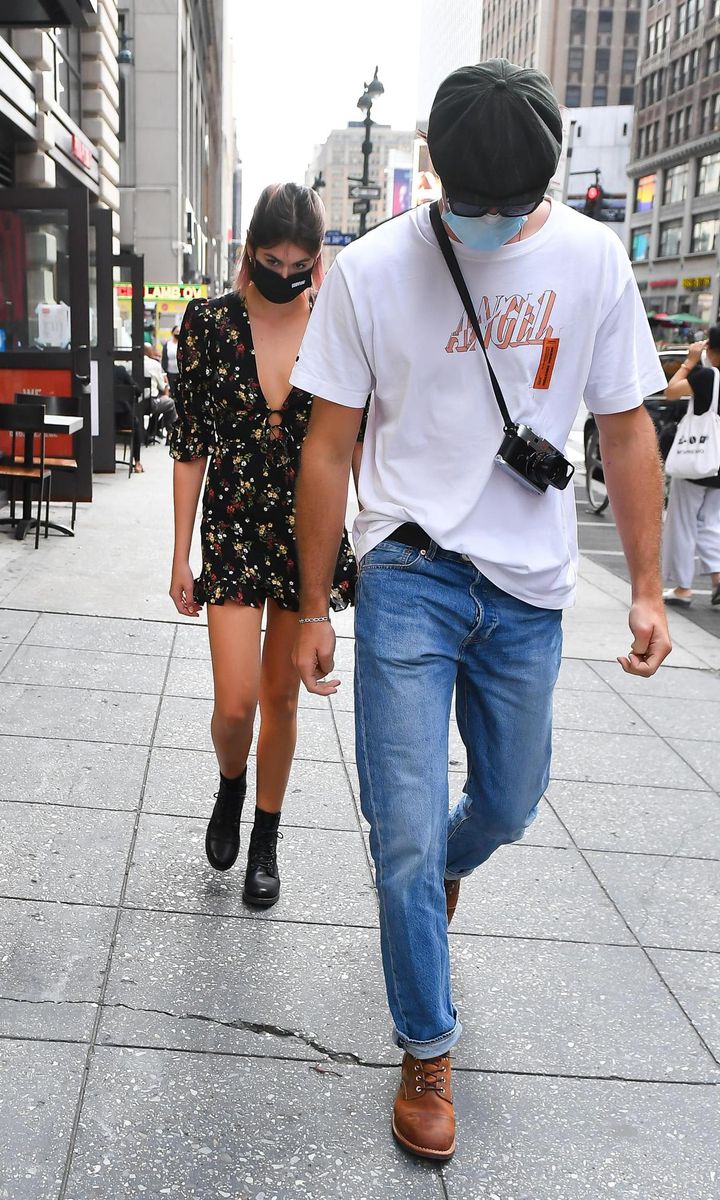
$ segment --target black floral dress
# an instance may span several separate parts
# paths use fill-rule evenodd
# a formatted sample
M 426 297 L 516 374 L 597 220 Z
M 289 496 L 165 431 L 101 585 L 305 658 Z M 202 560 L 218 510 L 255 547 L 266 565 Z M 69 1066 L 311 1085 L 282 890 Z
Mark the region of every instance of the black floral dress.
M 216 299 L 191 301 L 186 311 L 178 344 L 177 421 L 171 436 L 170 453 L 174 459 L 185 462 L 209 456 L 210 461 L 203 499 L 201 534 L 203 563 L 201 574 L 193 585 L 196 603 L 222 604 L 227 598 L 249 607 L 261 607 L 269 597 L 282 609 L 299 609 L 297 556 L 294 538 L 294 494 L 301 449 L 313 404 L 310 393 L 292 387 L 277 416 L 269 407 L 258 383 L 250 324 L 244 303 L 234 292 Z M 355 600 L 356 562 L 344 532 L 330 598 L 332 609 L 342 610 Z

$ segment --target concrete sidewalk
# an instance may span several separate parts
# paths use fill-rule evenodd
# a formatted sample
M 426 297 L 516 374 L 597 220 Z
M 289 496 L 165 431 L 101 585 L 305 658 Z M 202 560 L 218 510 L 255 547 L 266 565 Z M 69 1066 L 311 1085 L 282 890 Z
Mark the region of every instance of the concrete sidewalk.
M 16 1200 L 73 1200 L 178 1197 L 202 1200 L 368 1200 L 395 1195 L 420 1200 L 713 1200 L 720 1195 L 717 1130 L 720 1035 L 720 680 L 720 642 L 673 613 L 674 663 L 649 682 L 627 678 L 613 659 L 627 650 L 627 585 L 598 566 L 583 562 L 579 606 L 566 616 L 566 654 L 557 695 L 553 778 L 539 818 L 523 843 L 503 849 L 463 889 L 451 939 L 456 998 L 466 1030 L 455 1059 L 460 1149 L 445 1168 L 410 1160 L 394 1146 L 388 1126 L 400 1055 L 389 1043 L 371 867 L 358 805 L 352 726 L 352 616 L 335 618 L 342 689 L 331 704 L 302 695 L 298 751 L 283 821 L 281 902 L 265 914 L 242 906 L 242 868 L 220 877 L 205 862 L 202 840 L 217 773 L 208 732 L 212 690 L 205 628 L 178 620 L 167 596 L 170 544 L 169 459 L 159 446 L 144 453 L 145 476 L 98 478 L 95 504 L 79 513 L 76 539 L 20 544 L 0 535 L 0 586 L 1 978 L 0 1197 Z M 463 750 L 453 727 L 449 767 L 453 794 L 463 783 Z

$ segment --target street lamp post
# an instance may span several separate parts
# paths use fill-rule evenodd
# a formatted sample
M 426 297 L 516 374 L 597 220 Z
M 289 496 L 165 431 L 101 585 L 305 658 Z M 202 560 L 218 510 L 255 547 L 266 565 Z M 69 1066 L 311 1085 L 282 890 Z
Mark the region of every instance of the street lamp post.
M 366 114 L 363 122 L 364 130 L 364 139 L 362 144 L 363 164 L 362 185 L 366 186 L 370 183 L 369 174 L 369 161 L 372 151 L 371 132 L 372 126 L 371 111 L 373 100 L 384 93 L 384 88 L 378 77 L 378 67 L 376 66 L 373 77 L 369 84 L 364 83 L 364 90 L 357 103 L 357 107 Z M 367 211 L 369 207 L 370 201 L 365 199 L 363 208 L 359 215 L 359 236 L 363 236 L 367 227 Z

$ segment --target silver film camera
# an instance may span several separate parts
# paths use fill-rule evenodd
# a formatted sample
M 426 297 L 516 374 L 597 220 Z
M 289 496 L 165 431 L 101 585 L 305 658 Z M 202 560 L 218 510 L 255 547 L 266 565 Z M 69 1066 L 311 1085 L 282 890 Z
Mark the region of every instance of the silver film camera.
M 537 434 L 528 426 L 520 424 L 508 431 L 495 457 L 495 463 L 528 489 L 538 494 L 544 494 L 549 485 L 561 490 L 566 488 L 574 473 L 575 468 L 556 447 Z

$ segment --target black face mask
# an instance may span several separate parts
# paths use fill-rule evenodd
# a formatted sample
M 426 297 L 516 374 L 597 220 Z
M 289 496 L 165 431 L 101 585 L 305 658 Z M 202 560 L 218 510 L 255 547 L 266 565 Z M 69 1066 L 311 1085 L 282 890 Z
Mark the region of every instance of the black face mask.
M 252 270 L 252 280 L 262 295 L 271 303 L 282 304 L 290 302 L 298 295 L 312 285 L 312 269 L 285 277 L 265 266 L 256 258 L 253 263 Z

